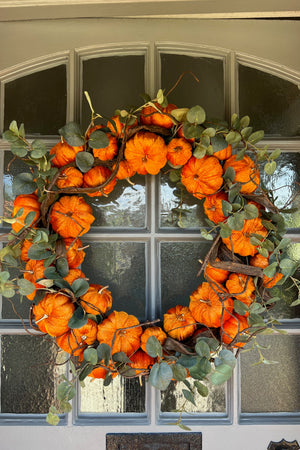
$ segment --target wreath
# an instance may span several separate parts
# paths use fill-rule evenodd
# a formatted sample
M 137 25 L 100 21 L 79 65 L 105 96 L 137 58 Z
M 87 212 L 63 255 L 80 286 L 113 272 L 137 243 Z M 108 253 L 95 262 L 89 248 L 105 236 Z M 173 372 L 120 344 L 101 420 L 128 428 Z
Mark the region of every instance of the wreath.
M 70 411 L 70 401 L 75 394 L 75 380 L 83 381 L 86 377 L 103 378 L 105 387 L 117 376 L 129 378 L 144 378 L 159 390 L 165 390 L 172 381 L 183 381 L 185 401 L 194 402 L 194 392 L 206 397 L 209 393 L 206 380 L 215 385 L 223 384 L 232 376 L 238 354 L 242 347 L 259 333 L 275 331 L 278 323 L 271 315 L 272 304 L 283 300 L 272 295 L 271 288 L 290 277 L 298 288 L 298 282 L 293 276 L 297 264 L 288 258 L 286 250 L 290 241 L 284 237 L 285 227 L 283 216 L 274 203 L 273 193 L 265 188 L 260 181 L 260 165 L 270 177 L 275 170 L 280 151 L 257 147 L 265 132 L 252 130 L 248 116 L 233 115 L 230 123 L 208 119 L 203 107 L 180 108 L 168 102 L 164 91 L 160 89 L 155 99 L 145 96 L 142 106 L 128 110 L 117 110 L 114 116 L 106 120 L 94 111 L 89 94 L 85 94 L 91 110 L 90 123 L 85 133 L 74 121 L 59 129 L 60 141 L 49 151 L 41 140 L 26 140 L 24 125 L 13 121 L 2 137 L 10 143 L 13 156 L 8 168 L 17 159 L 22 161 L 31 169 L 19 174 L 13 180 L 14 205 L 11 217 L 2 218 L 12 226 L 7 245 L 1 251 L 0 291 L 9 301 L 16 291 L 30 300 L 30 326 L 43 335 L 51 336 L 59 348 L 67 353 L 73 376 L 72 381 L 65 378 L 58 384 L 56 404 L 51 406 L 47 419 L 50 424 L 58 424 L 58 414 Z M 88 232 L 94 220 L 93 211 L 83 196 L 109 196 L 119 180 L 131 178 L 135 173 L 157 175 L 162 171 L 168 173 L 171 181 L 203 204 L 208 227 L 200 229 L 201 237 L 212 242 L 198 274 L 203 280 L 191 295 L 188 306 L 174 305 L 160 319 L 140 323 L 137 317 L 116 309 L 118 300 L 113 298 L 107 286 L 90 283 L 80 268 L 85 255 L 81 237 Z M 10 278 L 10 267 L 19 267 L 19 277 Z M 177 423 L 185 429 L 180 417 Z

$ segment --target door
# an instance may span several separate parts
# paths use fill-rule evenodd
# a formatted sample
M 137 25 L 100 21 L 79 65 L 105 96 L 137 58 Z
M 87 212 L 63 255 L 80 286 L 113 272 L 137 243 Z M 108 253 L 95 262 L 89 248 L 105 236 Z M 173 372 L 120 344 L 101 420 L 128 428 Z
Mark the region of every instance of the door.
M 28 134 L 34 137 L 37 132 L 50 148 L 58 141 L 57 129 L 69 121 L 80 121 L 84 126 L 88 108 L 82 91 L 88 91 L 96 111 L 110 117 L 116 108 L 139 101 L 139 94 L 146 91 L 153 97 L 160 87 L 171 89 L 183 72 L 187 72 L 169 98 L 170 102 L 189 107 L 198 102 L 212 115 L 227 119 L 235 112 L 253 117 L 255 129 L 264 128 L 269 149 L 281 148 L 283 152 L 274 188 L 285 186 L 278 196 L 282 205 L 289 202 L 297 210 L 287 216 L 291 241 L 290 255 L 299 261 L 299 113 L 300 109 L 299 84 L 300 61 L 298 49 L 300 33 L 299 22 L 291 20 L 237 20 L 186 18 L 66 18 L 66 13 L 59 18 L 54 10 L 52 18 L 33 16 L 34 20 L 22 20 L 17 8 L 16 15 L 1 23 L 0 77 L 1 83 L 1 132 L 7 128 L 11 120 L 24 121 Z M 87 382 L 84 390 L 79 387 L 71 413 L 63 417 L 57 427 L 46 426 L 45 416 L 51 403 L 58 374 L 65 373 L 65 365 L 54 366 L 47 363 L 55 353 L 53 343 L 23 331 L 22 320 L 27 324 L 28 303 L 13 300 L 19 316 L 12 310 L 11 303 L 3 299 L 0 324 L 1 342 L 1 439 L 4 450 L 20 448 L 42 449 L 63 448 L 67 450 L 80 448 L 105 449 L 106 433 L 138 433 L 178 432 L 182 429 L 168 424 L 176 421 L 183 398 L 178 387 L 173 386 L 161 396 L 147 384 L 141 387 L 136 383 L 116 381 L 106 389 L 99 381 Z M 169 212 L 177 206 L 176 188 L 165 175 L 159 180 L 155 177 L 136 177 L 134 187 L 123 181 L 112 197 L 90 201 L 96 213 L 96 224 L 86 236 L 87 254 L 82 269 L 92 281 L 108 284 L 118 302 L 115 307 L 137 315 L 140 320 L 154 319 L 166 311 L 172 302 L 187 296 L 197 285 L 198 259 L 207 253 L 208 242 L 199 238 L 199 227 L 204 225 L 196 203 L 188 204 L 189 213 L 180 225 L 178 215 Z M 291 308 L 294 290 L 279 293 L 286 297 L 286 308 L 274 311 L 287 334 L 260 337 L 266 360 L 278 360 L 279 364 L 253 366 L 262 350 L 241 354 L 234 378 L 224 387 L 215 388 L 209 397 L 198 402 L 182 420 L 194 432 L 202 432 L 204 449 L 266 449 L 270 441 L 300 441 L 299 354 L 300 308 Z M 12 205 L 11 181 L 21 169 L 15 164 L 8 173 L 7 143 L 1 140 L 3 180 L 2 209 Z M 2 242 L 7 231 L 4 226 L 2 230 Z M 198 84 L 190 72 L 201 80 Z

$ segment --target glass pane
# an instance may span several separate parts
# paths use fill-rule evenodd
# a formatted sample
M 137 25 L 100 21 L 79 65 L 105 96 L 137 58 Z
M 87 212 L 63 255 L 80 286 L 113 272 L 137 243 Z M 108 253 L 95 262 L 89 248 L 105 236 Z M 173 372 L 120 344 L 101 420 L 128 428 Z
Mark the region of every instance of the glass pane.
M 267 135 L 289 137 L 300 135 L 300 127 L 298 118 L 300 113 L 300 92 L 297 85 L 270 74 L 243 65 L 239 65 L 239 108 L 240 116 L 249 115 L 251 120 L 250 124 L 255 130 L 263 129 Z
M 274 335 L 272 336 L 258 336 L 257 340 L 259 344 L 270 348 L 260 350 L 266 360 L 279 362 L 276 364 L 268 364 L 252 365 L 259 360 L 259 356 L 258 352 L 254 350 L 246 353 L 241 352 L 241 413 L 297 412 L 300 411 L 300 394 L 299 387 L 300 365 L 300 336 L 290 336 Z
M 114 115 L 115 109 L 125 109 L 132 105 L 140 106 L 142 102 L 140 95 L 145 92 L 144 81 L 144 55 L 130 55 L 124 56 L 100 57 L 83 61 L 83 91 L 88 91 L 95 111 L 104 117 L 110 117 Z M 82 100 L 82 122 L 85 128 L 91 115 L 87 101 L 84 97 Z
M 134 187 L 125 180 L 119 180 L 115 186 L 114 190 L 110 193 L 108 197 L 91 197 L 85 196 L 86 201 L 92 206 L 95 219 L 92 229 L 95 227 L 134 228 L 146 228 L 146 196 L 145 177 L 136 175 L 130 179 L 134 183 Z
M 221 119 L 225 119 L 224 88 L 224 77 L 223 60 L 210 58 L 185 56 L 186 55 L 161 54 L 161 88 L 165 89 L 166 94 L 174 85 L 181 74 L 187 71 L 191 71 L 198 79 L 199 83 L 187 72 L 179 84 L 168 97 L 169 102 L 174 103 L 179 107 L 191 107 L 198 104 L 203 107 L 210 118 L 216 117 Z
M 167 389 L 161 393 L 161 412 L 172 412 L 176 410 L 180 410 L 184 404 L 185 412 L 204 413 L 211 413 L 209 412 L 220 413 L 226 411 L 226 398 L 224 385 L 222 386 L 214 386 L 208 383 L 201 381 L 201 383 L 206 384 L 209 389 L 209 395 L 206 397 L 202 397 L 196 392 L 194 396 L 196 406 L 189 402 L 186 402 L 184 395 L 182 393 L 182 389 L 186 389 L 184 382 L 171 383 Z M 182 417 L 184 423 L 185 416 L 184 413 Z M 189 418 L 189 416 L 185 417 Z
M 119 376 L 117 376 L 108 387 L 103 386 L 103 380 L 88 378 L 85 381 L 85 387 L 81 391 L 80 412 L 85 413 L 127 413 L 125 412 L 140 413 L 145 412 L 145 385 L 141 386 L 138 379 L 125 379 Z
M 300 153 L 282 153 L 280 157 L 276 160 L 277 164 L 276 170 L 272 176 L 266 175 L 262 170 L 262 180 L 268 190 L 272 191 L 275 199 L 276 199 L 275 203 L 278 208 L 290 209 L 294 209 L 294 211 L 290 213 L 283 213 L 287 226 L 290 228 L 295 228 L 300 227 L 300 196 L 299 192 L 300 174 Z
M 177 187 L 177 183 L 171 182 L 167 174 L 161 174 L 160 178 L 161 182 L 160 187 L 160 228 L 178 228 L 179 226 L 185 228 L 198 228 L 202 226 L 207 226 L 203 206 L 203 201 L 196 198 L 191 194 L 187 192 L 184 186 Z
M 145 254 L 146 250 L 145 243 L 135 242 L 94 242 L 85 250 L 86 254 L 84 261 L 82 265 L 82 270 L 89 279 L 90 283 L 101 284 L 103 287 L 107 285 L 112 294 L 113 302 L 112 308 L 118 311 L 122 310 L 130 314 L 136 315 L 141 320 L 146 320 L 146 271 Z
M 57 358 L 57 347 L 53 341 L 47 337 L 39 336 L 5 335 L 1 337 L 1 413 L 28 414 L 47 414 L 54 399 L 58 376 L 65 372 L 65 366 L 55 366 L 55 361 L 59 362 Z
M 5 83 L 5 96 L 4 129 L 7 130 L 11 121 L 16 120 L 18 124 L 24 123 L 27 134 L 42 135 L 58 135 L 58 129 L 63 126 L 66 122 L 67 90 L 67 78 L 65 65 L 61 65 L 56 67 L 31 74 L 9 82 Z
M 197 274 L 201 266 L 198 260 L 204 258 L 211 245 L 204 242 L 162 242 L 160 246 L 161 262 L 161 303 L 162 313 L 165 313 L 169 308 L 173 307 L 177 304 L 185 306 L 189 306 L 190 296 L 203 280 L 201 277 L 197 278 Z

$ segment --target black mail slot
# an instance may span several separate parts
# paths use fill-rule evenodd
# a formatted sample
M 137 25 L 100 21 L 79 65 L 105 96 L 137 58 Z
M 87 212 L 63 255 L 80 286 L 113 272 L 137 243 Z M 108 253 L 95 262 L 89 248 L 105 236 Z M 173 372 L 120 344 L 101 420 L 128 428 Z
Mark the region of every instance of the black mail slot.
M 123 433 L 106 434 L 106 450 L 202 450 L 202 433 Z

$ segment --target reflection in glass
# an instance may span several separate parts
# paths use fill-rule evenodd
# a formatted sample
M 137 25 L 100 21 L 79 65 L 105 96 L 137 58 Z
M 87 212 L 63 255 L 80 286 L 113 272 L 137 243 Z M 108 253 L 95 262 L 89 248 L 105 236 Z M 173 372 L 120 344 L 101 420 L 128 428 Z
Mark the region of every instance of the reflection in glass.
M 58 135 L 58 129 L 65 125 L 66 121 L 67 89 L 66 65 L 61 65 L 56 67 L 36 72 L 6 83 L 5 87 L 4 126 L 4 130 L 7 130 L 11 121 L 16 120 L 18 124 L 24 123 L 26 133 L 36 135 Z
M 65 373 L 65 365 L 56 366 L 54 362 L 61 362 L 65 361 L 65 356 L 61 353 L 57 356 L 57 348 L 53 339 L 48 336 L 43 336 L 3 335 L 1 338 L 1 413 L 30 414 L 47 414 L 54 398 L 59 375 Z
M 300 92 L 297 85 L 276 76 L 239 64 L 239 108 L 240 116 L 249 115 L 251 120 L 250 124 L 256 130 L 263 129 L 267 135 L 278 136 L 300 136 L 299 116 L 300 112 Z
M 119 376 L 117 376 L 108 387 L 103 385 L 103 380 L 99 379 L 85 378 L 85 387 L 80 392 L 80 413 L 141 413 L 145 412 L 145 384 L 140 386 L 138 378 L 130 379 L 125 379 Z
M 161 412 L 172 412 L 176 410 L 180 410 L 183 406 L 186 412 L 203 413 L 220 413 L 226 411 L 226 403 L 225 386 L 214 386 L 204 381 L 200 382 L 208 386 L 209 394 L 207 397 L 203 397 L 196 392 L 194 396 L 196 404 L 196 406 L 186 400 L 181 390 L 187 388 L 183 382 L 171 383 L 167 389 L 161 393 Z M 193 380 L 190 379 L 191 385 Z
M 100 284 L 108 287 L 112 294 L 113 302 L 112 308 L 119 311 L 123 310 L 130 314 L 136 315 L 141 320 L 146 319 L 146 276 L 145 253 L 146 252 L 145 243 L 135 242 L 94 242 L 85 250 L 86 254 L 84 261 L 82 265 L 82 270 L 88 278 L 90 283 Z
M 194 79 L 190 73 L 186 73 L 174 90 L 168 97 L 169 103 L 174 103 L 179 107 L 191 107 L 197 105 L 203 106 L 209 118 L 214 118 L 225 119 L 224 92 L 224 77 L 223 60 L 203 57 L 193 57 L 184 55 L 163 53 L 161 56 L 161 88 L 166 90 L 166 94 L 175 84 L 179 76 L 183 73 L 189 71 L 193 73 L 198 79 L 199 83 Z
M 257 342 L 265 348 L 260 350 L 267 361 L 276 361 L 276 364 L 265 364 L 253 365 L 259 361 L 259 353 L 255 350 L 249 351 L 245 353 L 241 352 L 241 413 L 300 412 L 300 394 L 299 387 L 300 365 L 300 336 L 275 335 L 269 336 L 262 336 L 258 335 Z M 251 343 L 247 345 L 251 348 Z

